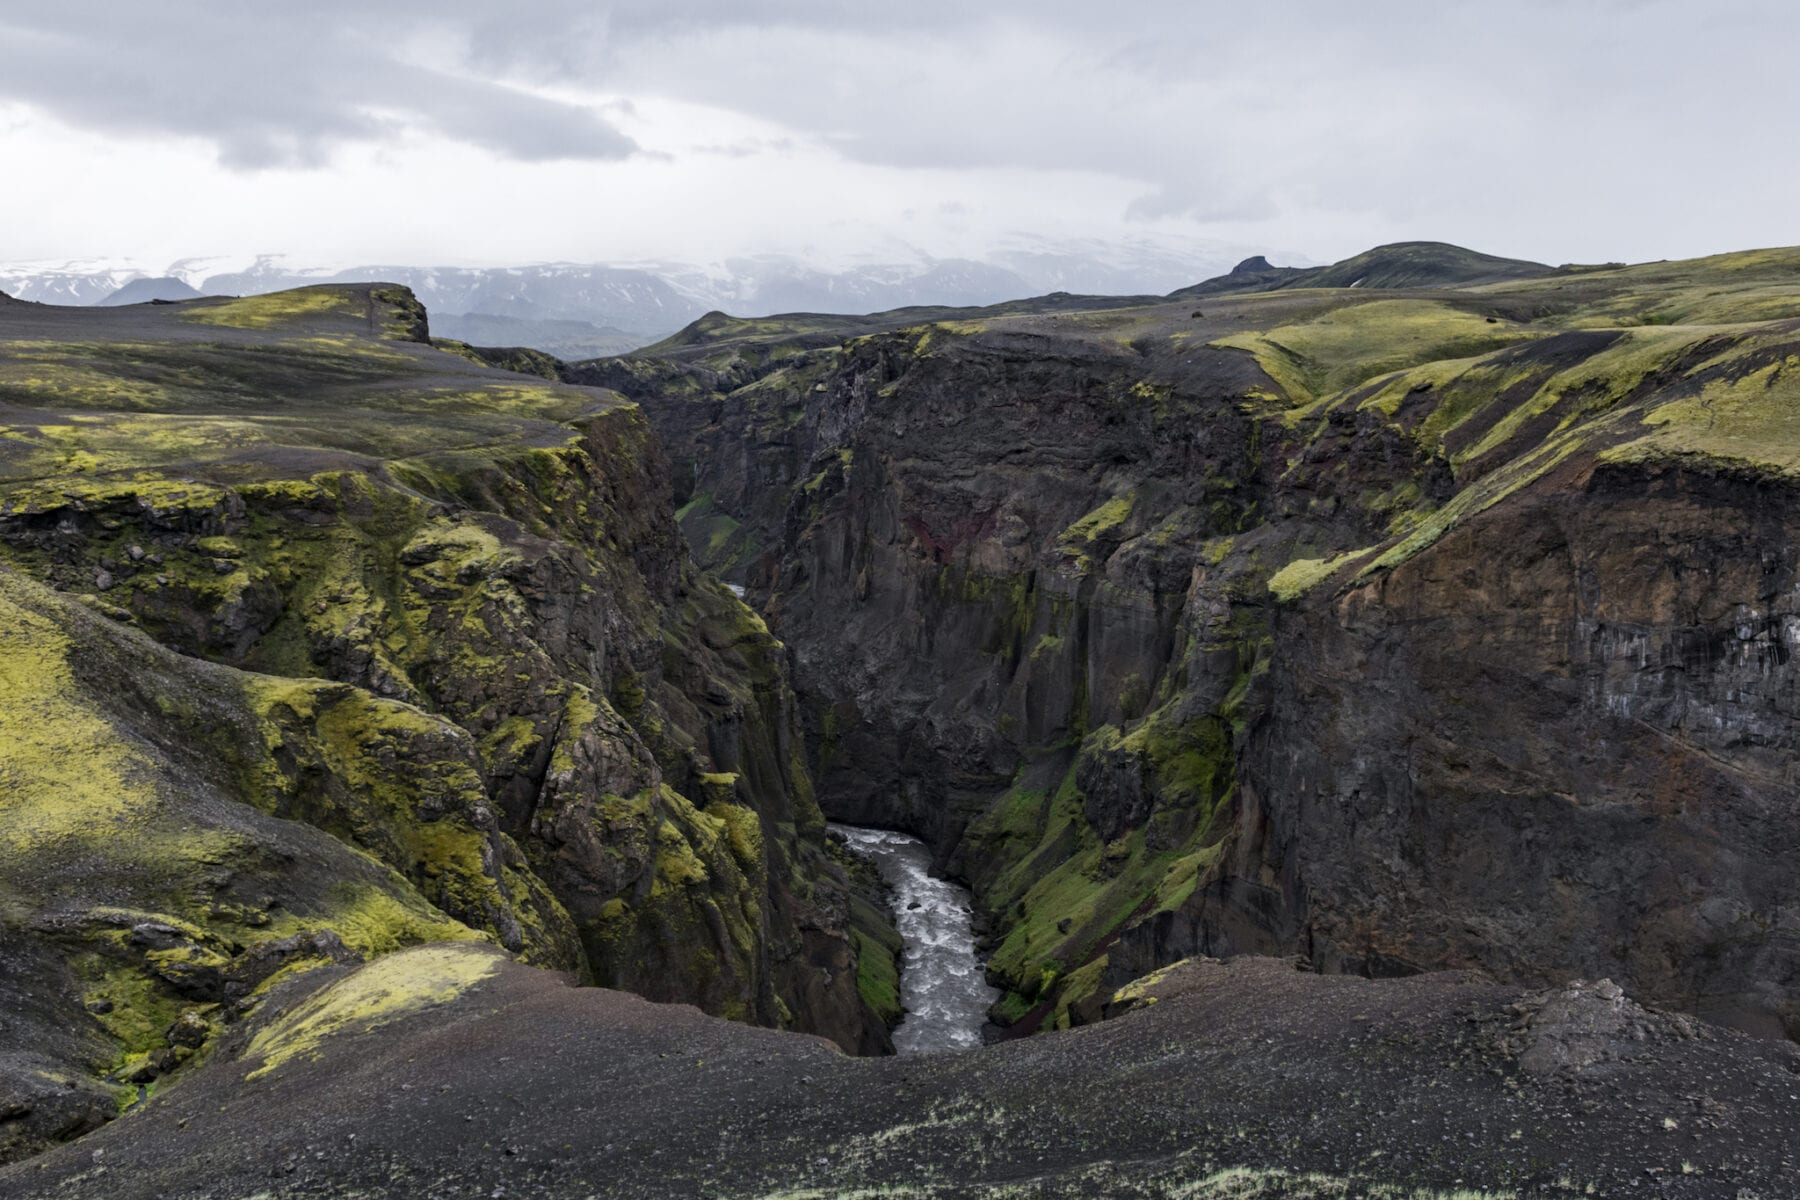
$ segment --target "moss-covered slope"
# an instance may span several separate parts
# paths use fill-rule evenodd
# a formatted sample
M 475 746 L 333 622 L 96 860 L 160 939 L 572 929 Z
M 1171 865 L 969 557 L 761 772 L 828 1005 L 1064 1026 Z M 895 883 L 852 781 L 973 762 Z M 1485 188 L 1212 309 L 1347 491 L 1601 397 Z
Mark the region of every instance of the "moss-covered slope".
M 522 871 L 520 850 L 485 817 L 473 744 L 463 731 L 415 709 L 341 685 L 323 685 L 303 703 L 341 718 L 351 709 L 362 732 L 353 740 L 320 739 L 311 729 L 279 732 L 269 718 L 268 695 L 278 681 L 184 658 L 82 605 L 0 567 L 0 873 L 10 1021 L 0 1084 L 26 1117 L 5 1123 L 7 1158 L 103 1119 L 204 1046 L 224 1023 L 252 1006 L 272 976 L 428 941 L 496 937 L 501 929 L 531 929 L 520 948 L 553 962 L 578 954 L 568 913 Z M 361 837 L 333 837 L 315 822 L 290 820 L 295 754 L 308 757 L 315 794 L 336 796 Z M 77 1094 L 90 1106 L 72 1119 L 65 1110 Z
M 80 976 L 103 929 L 124 948 L 144 920 L 167 923 L 153 954 L 189 945 L 215 976 L 298 936 L 333 934 L 347 953 L 377 954 L 409 940 L 484 936 L 531 962 L 728 1016 L 826 1033 L 853 1049 L 884 1045 L 883 1023 L 859 1002 L 843 873 L 828 861 L 778 642 L 741 601 L 690 566 L 672 516 L 663 461 L 638 410 L 613 394 L 501 373 L 427 342 L 422 311 L 405 291 L 375 286 L 103 312 L 9 305 L 0 326 L 0 563 L 4 584 L 0 775 L 7 781 L 8 939 L 53 975 Z M 109 1013 L 60 1012 L 79 1037 L 53 1070 L 117 1082 L 116 1058 L 159 1050 L 174 1016 L 163 961 L 117 950 Z M 282 840 L 306 836 L 338 857 L 307 869 Z M 31 885 L 27 868 L 74 890 Z M 227 999 L 210 984 L 201 1016 Z

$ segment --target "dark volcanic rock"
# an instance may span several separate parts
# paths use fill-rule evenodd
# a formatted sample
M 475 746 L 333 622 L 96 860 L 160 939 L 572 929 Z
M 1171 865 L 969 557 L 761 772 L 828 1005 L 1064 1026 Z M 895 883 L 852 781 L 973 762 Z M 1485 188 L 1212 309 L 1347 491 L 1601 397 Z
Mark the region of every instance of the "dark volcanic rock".
M 1789 1195 L 1800 1180 L 1796 1054 L 1791 1048 L 1636 1009 L 1599 985 L 1528 996 L 1461 973 L 1382 981 L 1311 975 L 1275 959 L 1187 964 L 1135 987 L 1127 1014 L 1091 1028 L 921 1059 L 848 1059 L 817 1039 L 735 1025 L 503 963 L 491 949 L 405 951 L 299 1000 L 249 1041 L 84 1142 L 0 1171 L 0 1196 L 277 1197 L 756 1197 L 894 1192 L 926 1197 L 1058 1196 L 1257 1198 L 1302 1195 L 1413 1195 L 1412 1187 L 1461 1195 L 1716 1198 Z M 365 1013 L 365 975 L 387 1008 Z
M 1241 821 L 1261 831 L 1224 881 L 1198 903 L 1202 942 L 1213 952 L 1305 944 L 1321 968 L 1381 972 L 1476 964 L 1509 979 L 1549 982 L 1573 973 L 1629 980 L 1636 994 L 1766 1035 L 1800 1038 L 1800 978 L 1793 871 L 1800 838 L 1788 776 L 1797 744 L 1789 627 L 1794 624 L 1800 512 L 1751 481 L 1670 468 L 1602 467 L 1467 522 L 1392 572 L 1277 622 L 1271 705 L 1248 745 Z M 1273 928 L 1244 929 L 1245 913 L 1279 913 Z M 1282 899 L 1265 908 L 1264 881 L 1276 881 Z
M 995 1015 L 1023 1030 L 1087 1019 L 1105 989 L 1189 953 L 1303 953 L 1321 969 L 1383 975 L 1474 965 L 1529 986 L 1609 976 L 1638 996 L 1771 1036 L 1793 1036 L 1800 985 L 1793 683 L 1797 455 L 1788 422 L 1797 334 L 1792 251 L 1609 271 L 1561 271 L 1431 243 L 1405 243 L 1303 273 L 1248 264 L 1197 322 L 1188 300 L 1111 311 L 980 314 L 830 342 L 828 332 L 762 331 L 724 319 L 604 370 L 628 377 L 674 458 L 684 528 L 701 559 L 742 583 L 791 649 L 821 801 L 829 815 L 917 832 L 970 884 L 992 924 L 992 974 L 1010 993 Z M 1785 299 L 1753 302 L 1737 288 L 1773 288 Z

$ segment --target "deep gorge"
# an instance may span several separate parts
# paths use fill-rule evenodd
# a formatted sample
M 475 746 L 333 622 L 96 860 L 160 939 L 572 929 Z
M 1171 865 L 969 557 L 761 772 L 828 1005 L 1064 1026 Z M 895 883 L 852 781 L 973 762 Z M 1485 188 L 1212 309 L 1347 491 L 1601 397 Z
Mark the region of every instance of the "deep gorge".
M 702 561 L 743 585 L 789 648 L 820 803 L 831 818 L 904 828 L 927 840 L 944 868 L 970 882 L 996 933 L 992 970 L 1008 992 L 996 1015 L 1034 1028 L 1092 1021 L 1113 989 L 1189 954 L 1298 953 L 1320 969 L 1381 976 L 1468 965 L 1526 984 L 1606 975 L 1663 1002 L 1772 1037 L 1797 1033 L 1790 889 L 1778 877 L 1794 836 L 1786 793 L 1766 771 L 1791 742 L 1785 611 L 1794 570 L 1789 509 L 1762 467 L 1694 451 L 1674 414 L 1784 357 L 1785 325 L 1737 333 L 1583 331 L 1567 316 L 1612 287 L 1604 278 L 1548 276 L 1492 288 L 1383 301 L 1217 290 L 1188 304 L 1069 313 L 1053 299 L 961 320 L 835 335 L 706 320 L 654 352 L 565 372 L 637 396 L 674 458 L 682 523 Z M 1415 341 L 1396 359 L 1380 340 L 1384 309 Z M 1709 803 L 1651 800 L 1663 779 Z M 1316 361 L 1291 350 L 1311 339 L 1328 350 Z M 1644 304 L 1674 302 L 1650 282 Z M 1249 320 L 1274 333 L 1231 334 Z
M 888 1186 L 997 1196 L 1035 1171 L 1065 1194 L 1299 1194 L 1297 1187 L 1545 1187 L 1572 1162 L 1601 1190 L 1687 1164 L 1751 1188 L 1787 1172 L 1800 1007 L 1793 649 L 1800 591 L 1792 391 L 1800 337 L 1790 251 L 1620 269 L 1555 268 L 1409 243 L 1311 273 L 1258 264 L 1165 298 L 1044 297 L 986 309 L 739 321 L 715 313 L 646 351 L 584 363 L 438 340 L 405 288 L 354 285 L 101 311 L 0 302 L 0 997 L 1 1192 L 194 1194 L 200 1131 L 300 1196 L 531 1183 L 542 1194 L 781 1194 Z M 827 837 L 828 820 L 918 837 L 936 876 L 968 884 L 993 997 L 970 989 L 938 1054 L 906 1054 L 904 947 L 869 873 Z M 1427 1132 L 1382 1129 L 1384 1162 L 1355 1156 L 1377 1093 Z M 1004 1044 L 964 1050 L 989 998 Z M 366 1152 L 317 1165 L 353 1132 Z

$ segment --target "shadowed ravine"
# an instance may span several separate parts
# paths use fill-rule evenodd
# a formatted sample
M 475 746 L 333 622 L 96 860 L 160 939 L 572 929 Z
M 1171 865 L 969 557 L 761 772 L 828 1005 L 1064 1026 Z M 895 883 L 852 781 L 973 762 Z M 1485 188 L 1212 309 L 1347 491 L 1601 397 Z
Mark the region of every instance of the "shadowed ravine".
M 988 1008 L 999 998 L 999 991 L 987 985 L 976 950 L 967 890 L 930 874 L 930 852 L 919 839 L 891 831 L 834 825 L 829 828 L 845 837 L 853 851 L 873 861 L 893 891 L 894 917 L 905 944 L 900 990 L 907 1015 L 892 1037 L 899 1055 L 915 1055 L 980 1045 Z

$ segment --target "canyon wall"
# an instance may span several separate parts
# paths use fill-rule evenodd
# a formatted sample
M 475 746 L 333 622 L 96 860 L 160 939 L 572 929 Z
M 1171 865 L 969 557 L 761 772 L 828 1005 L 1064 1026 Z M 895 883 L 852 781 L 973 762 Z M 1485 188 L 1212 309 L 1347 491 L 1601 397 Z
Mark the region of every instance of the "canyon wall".
M 1466 965 L 1529 983 L 1610 974 L 1640 995 L 1766 1034 L 1798 1034 L 1793 740 L 1786 616 L 1793 585 L 1795 327 L 1791 253 L 1550 276 L 1460 290 L 1222 294 L 1134 309 L 1004 308 L 842 337 L 717 318 L 638 356 L 566 369 L 639 398 L 675 460 L 683 522 L 701 559 L 742 583 L 791 651 L 821 803 L 835 818 L 901 827 L 930 839 L 946 868 L 971 882 L 991 926 L 991 973 L 1009 992 L 996 1015 L 1026 1028 L 1088 1020 L 1114 985 L 1190 953 L 1297 952 L 1322 969 L 1384 974 Z
M 8 312 L 0 354 L 0 581 L 7 652 L 0 666 L 0 855 L 12 1028 L 0 1081 L 23 1118 L 4 1123 L 8 1157 L 111 1116 L 136 1092 L 175 1072 L 259 1002 L 271 980 L 431 939 L 488 939 L 533 964 L 746 1021 L 822 1033 L 854 1051 L 886 1048 L 886 1028 L 859 997 L 847 880 L 828 854 L 781 647 L 757 615 L 691 564 L 668 502 L 667 466 L 639 410 L 616 396 L 493 372 L 424 342 L 423 312 L 399 289 L 340 288 L 108 315 L 22 306 Z

